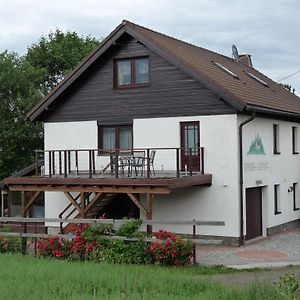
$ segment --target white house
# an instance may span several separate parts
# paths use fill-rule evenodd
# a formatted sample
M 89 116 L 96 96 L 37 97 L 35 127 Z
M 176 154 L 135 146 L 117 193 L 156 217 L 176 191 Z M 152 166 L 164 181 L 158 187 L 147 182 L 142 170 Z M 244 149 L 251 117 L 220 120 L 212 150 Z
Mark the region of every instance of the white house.
M 241 244 L 244 240 L 272 234 L 287 227 L 298 224 L 300 203 L 299 136 L 300 102 L 298 97 L 253 68 L 250 56 L 233 59 L 153 31 L 124 20 L 76 69 L 29 113 L 30 120 L 44 122 L 45 149 L 44 156 L 45 164 L 41 178 L 8 178 L 5 183 L 10 191 L 45 191 L 45 217 L 54 217 L 79 214 L 87 217 L 93 208 L 94 218 L 104 213 L 110 217 L 137 216 L 159 220 L 216 220 L 225 221 L 225 227 L 200 227 L 198 233 L 201 237 L 220 238 L 226 243 Z M 190 233 L 190 227 L 164 227 L 182 233 Z

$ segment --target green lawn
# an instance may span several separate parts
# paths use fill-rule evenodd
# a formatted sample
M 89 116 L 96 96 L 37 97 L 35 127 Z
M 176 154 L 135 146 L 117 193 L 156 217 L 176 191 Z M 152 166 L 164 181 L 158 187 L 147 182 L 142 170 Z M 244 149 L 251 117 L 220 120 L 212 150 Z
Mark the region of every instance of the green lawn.
M 28 256 L 0 254 L 0 299 L 28 300 L 41 299 L 127 299 L 216 299 L 247 299 L 251 300 L 260 299 L 277 299 L 271 287 L 253 286 L 242 289 L 241 287 L 231 288 L 209 280 L 200 280 L 197 275 L 229 272 L 228 270 L 220 268 L 189 267 L 181 268 L 170 268 L 155 266 L 121 265 L 116 265 L 61 261 L 35 258 Z

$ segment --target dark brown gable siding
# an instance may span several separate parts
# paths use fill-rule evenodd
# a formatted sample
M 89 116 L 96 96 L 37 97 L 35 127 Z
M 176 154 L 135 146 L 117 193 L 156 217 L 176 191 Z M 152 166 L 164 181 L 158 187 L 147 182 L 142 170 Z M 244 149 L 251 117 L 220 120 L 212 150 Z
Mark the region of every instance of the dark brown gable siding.
M 223 114 L 237 113 L 234 109 L 196 81 L 192 79 L 162 58 L 141 44 L 135 41 L 130 36 L 124 36 L 113 48 L 101 57 L 101 61 L 97 62 L 81 77 L 77 83 L 57 99 L 55 106 L 49 108 L 46 114 L 42 116 L 41 120 L 45 122 L 55 122 L 96 120 L 102 124 L 124 124 L 131 123 L 133 119 L 142 118 L 184 116 L 200 115 Z M 150 86 L 127 89 L 113 89 L 113 60 L 117 58 L 136 57 L 140 56 L 149 56 L 150 62 Z

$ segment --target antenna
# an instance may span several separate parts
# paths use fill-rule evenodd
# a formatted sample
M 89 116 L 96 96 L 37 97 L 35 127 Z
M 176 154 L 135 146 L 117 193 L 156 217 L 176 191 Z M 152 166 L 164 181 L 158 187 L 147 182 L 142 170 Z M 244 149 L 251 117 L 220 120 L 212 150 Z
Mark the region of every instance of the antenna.
M 233 44 L 232 47 L 232 55 L 234 59 L 234 60 L 238 61 L 239 59 L 239 55 L 237 47 Z

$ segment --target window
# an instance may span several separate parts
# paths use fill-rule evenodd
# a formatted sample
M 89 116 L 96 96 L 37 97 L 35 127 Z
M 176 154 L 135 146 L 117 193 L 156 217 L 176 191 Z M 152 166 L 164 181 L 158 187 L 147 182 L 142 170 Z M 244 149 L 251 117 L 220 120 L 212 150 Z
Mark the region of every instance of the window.
M 114 76 L 115 82 L 115 87 L 132 87 L 144 85 L 149 83 L 149 59 L 144 57 L 144 58 L 123 59 L 115 61 L 115 72 Z
M 293 183 L 293 210 L 295 211 L 299 210 L 299 207 L 297 205 L 297 199 L 296 195 L 297 187 L 297 183 Z
M 279 184 L 275 184 L 274 187 L 274 214 L 276 215 L 281 213 L 280 209 L 280 205 L 279 190 Z
M 269 87 L 269 85 L 264 81 L 259 78 L 253 74 L 249 72 L 246 72 L 247 75 L 257 82 L 266 87 Z
M 292 154 L 299 154 L 298 149 L 298 136 L 297 127 L 293 126 L 292 129 Z
M 231 71 L 227 68 L 221 64 L 217 62 L 212 61 L 213 64 L 223 71 L 231 76 L 236 79 L 240 79 L 239 78 L 235 73 Z
M 279 125 L 277 124 L 273 124 L 273 153 L 276 154 L 280 154 L 279 149 Z
M 110 127 L 106 126 L 104 127 L 99 127 L 99 140 L 98 138 L 99 149 L 107 150 L 120 149 L 132 149 L 133 141 L 132 126 L 122 126 Z

